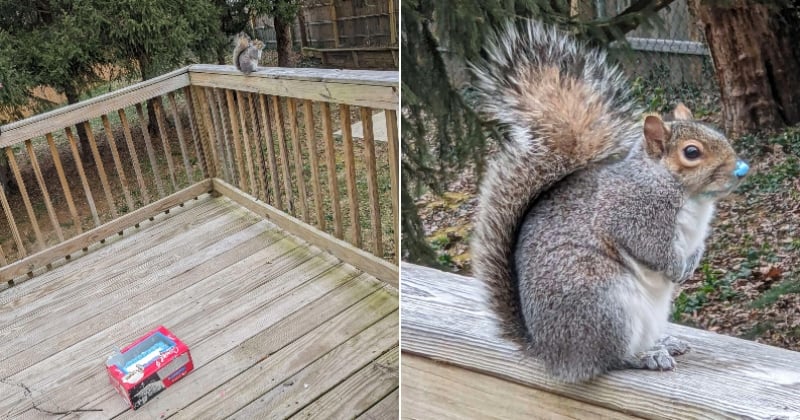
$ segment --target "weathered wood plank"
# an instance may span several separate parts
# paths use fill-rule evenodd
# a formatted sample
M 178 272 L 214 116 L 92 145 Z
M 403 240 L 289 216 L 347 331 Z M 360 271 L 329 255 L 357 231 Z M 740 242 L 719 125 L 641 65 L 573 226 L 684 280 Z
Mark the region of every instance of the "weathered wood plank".
M 526 357 L 514 344 L 499 338 L 498 320 L 488 306 L 488 294 L 482 282 L 474 279 L 407 264 L 402 264 L 402 325 L 403 351 L 508 380 L 575 400 L 645 418 L 800 418 L 800 354 L 794 352 L 695 329 L 671 324 L 668 333 L 689 342 L 694 349 L 686 355 L 677 357 L 678 368 L 670 372 L 631 370 L 612 372 L 586 384 L 572 385 L 560 384 L 546 376 L 539 362 Z
M 180 111 L 176 101 L 174 92 L 170 92 L 168 95 L 168 99 L 176 130 L 182 158 L 187 178 L 189 183 L 194 183 L 194 177 L 192 168 L 190 164 L 188 152 L 186 144 L 183 126 L 180 115 Z M 191 112 L 187 113 L 191 115 Z
M 331 205 L 333 213 L 334 225 L 334 234 L 336 238 L 343 239 L 343 225 L 337 174 L 336 169 L 336 162 L 335 158 L 336 154 L 335 146 L 333 136 L 330 108 L 329 103 L 321 103 L 323 134 L 325 141 L 326 163 L 328 174 L 328 188 L 331 199 Z
M 271 354 L 299 339 L 324 323 L 341 327 L 331 319 L 347 324 L 345 314 L 357 314 L 367 310 L 366 302 L 377 302 L 372 299 L 361 300 L 377 291 L 382 283 L 365 278 L 363 274 L 304 306 L 298 306 L 302 302 L 288 295 L 273 303 L 254 311 L 247 316 L 221 329 L 195 345 L 192 349 L 193 359 L 196 370 L 192 376 L 176 384 L 169 395 L 159 396 L 140 409 L 137 413 L 155 416 L 176 411 L 200 396 L 208 393 L 257 361 L 250 357 L 241 357 L 250 354 Z M 112 416 L 127 410 L 113 390 L 108 390 L 101 401 L 88 403 L 86 407 L 99 407 Z M 98 383 L 108 381 L 103 375 L 99 375 Z M 387 307 L 390 300 L 386 298 Z
M 162 199 L 117 218 L 97 228 L 85 232 L 66 241 L 22 259 L 0 269 L 0 281 L 7 281 L 49 263 L 86 247 L 90 244 L 95 243 L 163 211 L 167 210 L 204 193 L 211 191 L 211 180 L 205 180 Z
M 255 178 L 252 153 L 251 148 L 250 137 L 248 130 L 246 117 L 246 97 L 250 97 L 248 93 L 243 93 L 237 90 L 236 95 L 242 136 L 242 147 L 244 151 L 244 158 L 247 170 L 248 180 L 247 184 L 249 188 L 244 191 L 249 191 L 252 196 L 257 196 L 257 182 Z M 242 178 L 245 177 L 243 171 Z
M 9 226 L 17 248 L 18 256 L 19 258 L 25 257 L 27 253 L 21 238 L 15 219 L 11 210 L 3 183 L 0 183 L 0 205 L 2 205 L 6 220 Z
M 397 116 L 396 111 L 386 110 L 386 116 L 388 143 L 388 154 L 390 174 L 392 205 L 392 223 L 394 235 L 395 257 L 395 263 L 399 262 L 400 254 L 400 235 L 399 214 L 400 210 L 399 171 L 399 165 L 398 132 Z
M 216 393 L 208 394 L 176 414 L 176 418 L 208 419 L 224 417 L 250 419 L 260 413 L 269 413 L 279 419 L 292 414 L 297 408 L 303 406 L 330 386 L 329 381 L 341 374 L 362 366 L 370 361 L 375 352 L 383 352 L 397 343 L 397 326 L 399 322 L 396 312 L 393 312 L 337 346 L 325 346 L 319 343 L 301 355 L 293 355 L 289 361 L 282 357 L 285 349 L 226 382 L 222 387 L 225 392 L 226 398 L 222 400 L 216 397 Z M 362 312 L 361 317 L 375 320 Z M 313 387 L 305 387 L 306 384 L 317 384 Z M 241 408 L 250 401 L 254 402 Z
M 240 129 L 239 120 L 236 115 L 236 107 L 234 103 L 233 90 L 225 90 L 229 119 L 231 125 L 232 137 L 235 154 L 233 158 L 235 165 L 236 171 L 234 172 L 235 176 L 230 181 L 234 183 L 238 183 L 239 188 L 244 191 L 247 191 L 247 183 L 244 168 L 244 164 L 242 154 L 242 150 L 240 134 L 240 130 L 245 130 L 243 125 Z M 231 169 L 235 168 L 232 164 Z
M 344 70 L 264 68 L 247 76 L 238 71 L 232 66 L 217 66 L 195 65 L 190 67 L 190 77 L 192 85 L 232 89 L 271 95 L 338 103 L 384 109 L 397 109 L 399 102 L 398 90 L 399 72 L 360 71 Z
M 370 206 L 372 246 L 373 253 L 379 257 L 383 257 L 382 227 L 381 220 L 381 213 L 377 177 L 377 168 L 372 118 L 372 110 L 363 106 L 360 111 L 363 128 L 364 156 L 366 163 L 366 174 Z
M 293 419 L 311 419 L 354 418 L 366 411 L 398 387 L 399 380 L 398 371 L 399 349 L 395 347 L 382 355 L 349 377 L 291 417 Z
M 182 68 L 155 78 L 139 83 L 71 105 L 48 112 L 36 115 L 26 119 L 2 126 L 2 138 L 0 138 L 0 148 L 16 144 L 22 141 L 78 124 L 88 120 L 151 98 L 189 85 L 188 68 Z
M 150 199 L 144 179 L 139 159 L 133 140 L 129 123 L 124 109 L 119 109 L 117 113 L 120 119 L 127 148 L 138 184 L 141 197 L 144 204 L 150 204 Z
M 179 187 L 176 178 L 176 173 L 174 161 L 172 155 L 169 138 L 166 131 L 167 127 L 161 101 L 161 96 L 151 101 L 149 105 L 153 106 L 159 132 L 159 134 L 168 168 L 169 176 L 173 186 L 173 191 L 177 191 Z
M 292 147 L 294 160 L 295 176 L 295 182 L 298 187 L 298 201 L 303 221 L 309 223 L 307 204 L 307 193 L 303 169 L 302 152 L 301 150 L 296 101 L 292 98 L 287 98 L 287 102 L 290 126 L 290 132 L 292 140 Z
M 30 197 L 24 182 L 18 165 L 11 147 L 7 147 L 5 150 L 7 161 L 13 172 L 21 196 L 31 224 L 35 234 L 37 243 L 40 250 L 45 249 L 45 244 L 42 233 L 39 226 L 37 218 L 31 203 Z
M 133 210 L 135 207 L 129 188 L 127 178 L 124 171 L 114 136 L 109 120 L 106 114 L 101 116 L 102 123 L 106 134 L 106 139 L 109 144 L 113 160 L 118 178 L 122 187 L 124 196 L 129 209 Z
M 116 218 L 118 214 L 113 193 L 110 186 L 98 147 L 98 145 L 91 126 L 88 121 L 83 123 L 84 127 L 90 146 L 94 160 L 98 176 L 99 176 L 108 206 L 109 210 L 112 214 L 112 218 Z
M 258 95 L 258 99 L 262 126 L 262 133 L 263 141 L 266 142 L 267 162 L 269 167 L 270 177 L 270 182 L 273 192 L 273 199 L 270 204 L 279 209 L 284 210 L 281 189 L 279 180 L 278 169 L 274 147 L 274 141 L 272 133 L 272 127 L 270 111 L 270 105 L 267 103 L 268 99 L 265 95 Z
M 138 103 L 135 106 L 136 111 L 139 122 L 139 126 L 144 138 L 147 153 L 157 190 L 159 198 L 165 198 L 165 190 L 161 178 L 161 174 L 155 152 L 149 132 L 148 123 L 144 116 L 142 104 Z
M 205 164 L 206 176 L 211 177 L 218 176 L 217 171 L 218 165 L 215 160 L 213 144 L 214 134 L 214 127 L 212 121 L 211 111 L 209 109 L 210 105 L 206 97 L 204 88 L 193 86 L 186 92 L 191 92 L 192 106 L 194 110 L 198 115 L 197 119 L 198 125 L 202 125 L 205 129 L 198 127 L 200 133 L 199 146 L 202 150 L 202 154 Z
M 50 154 L 53 160 L 54 166 L 56 169 L 60 184 L 64 193 L 65 199 L 71 216 L 78 233 L 83 233 L 82 225 L 75 206 L 70 188 L 66 178 L 60 156 L 60 153 L 56 146 L 52 133 L 46 133 L 46 139 L 48 143 Z
M 266 160 L 264 156 L 264 150 L 263 139 L 267 136 L 263 131 L 263 125 L 259 124 L 258 112 L 253 98 L 256 94 L 247 94 L 248 109 L 251 120 L 253 135 L 254 158 L 258 160 L 258 181 L 257 186 L 258 194 L 254 194 L 266 202 L 270 202 L 269 194 L 268 192 L 269 188 L 267 179 Z
M 66 127 L 64 130 L 69 143 L 74 163 L 75 163 L 83 189 L 86 200 L 92 214 L 95 226 L 100 226 L 101 224 L 94 200 L 93 195 L 88 183 L 87 177 L 85 172 L 80 154 L 77 147 L 77 142 L 70 127 Z
M 379 402 L 364 413 L 356 418 L 360 420 L 396 420 L 399 416 L 399 389 L 394 391 L 385 397 Z
M 204 155 L 202 143 L 202 130 L 199 125 L 203 117 L 196 114 L 198 112 L 192 92 L 191 88 L 187 86 L 183 88 L 184 97 L 187 109 L 187 115 L 189 122 L 192 135 L 192 140 L 196 157 L 200 167 L 202 175 L 205 177 L 211 177 L 209 168 Z
M 295 215 L 294 197 L 289 166 L 289 160 L 286 142 L 284 119 L 280 98 L 272 95 L 271 100 L 273 108 L 272 116 L 274 120 L 278 143 L 279 147 L 283 181 L 287 207 L 283 208 L 289 213 Z
M 342 127 L 342 133 L 344 145 L 345 165 L 345 171 L 349 201 L 351 237 L 351 242 L 359 249 L 362 245 L 358 192 L 356 182 L 355 160 L 354 155 L 351 127 L 350 108 L 346 105 L 339 105 L 340 115 L 340 119 Z
M 228 108 L 222 97 L 221 89 L 214 88 L 212 90 L 219 115 L 218 121 L 220 125 L 218 129 L 217 148 L 218 154 L 220 161 L 224 163 L 225 172 L 228 180 L 232 183 L 236 184 L 236 175 L 233 158 L 231 151 L 231 139 L 226 121 L 224 109 Z M 231 128 L 231 137 L 233 130 Z
M 54 231 L 55 231 L 59 241 L 63 241 L 64 237 L 60 223 L 56 214 L 40 167 L 34 150 L 32 144 L 31 140 L 25 140 L 25 147 L 39 187 L 42 194 L 42 197 Z
M 635 419 L 639 418 L 574 400 L 443 363 L 438 363 L 422 357 L 404 354 L 402 365 L 403 401 L 401 402 L 403 418 L 472 419 L 513 419 L 517 418 L 551 420 L 616 419 Z
M 214 190 L 236 202 L 253 212 L 274 222 L 277 226 L 298 237 L 329 252 L 338 258 L 370 274 L 396 288 L 398 280 L 398 268 L 382 259 L 349 244 L 298 220 L 275 208 L 264 203 L 258 202 L 254 198 L 236 189 L 222 180 L 215 178 L 213 182 Z
M 325 218 L 322 199 L 319 172 L 320 168 L 316 142 L 316 134 L 314 126 L 314 118 L 312 101 L 306 100 L 303 105 L 303 109 L 307 147 L 309 151 L 312 184 L 318 227 L 325 232 Z

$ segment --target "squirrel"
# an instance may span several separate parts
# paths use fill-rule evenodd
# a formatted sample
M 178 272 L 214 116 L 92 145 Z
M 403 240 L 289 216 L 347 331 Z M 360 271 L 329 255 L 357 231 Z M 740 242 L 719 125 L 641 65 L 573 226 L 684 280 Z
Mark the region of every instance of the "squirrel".
M 738 158 L 724 134 L 695 119 L 684 104 L 676 106 L 672 120 L 640 112 L 618 67 L 607 64 L 605 53 L 587 46 L 570 35 L 534 20 L 519 24 L 510 23 L 490 37 L 481 59 L 471 63 L 477 111 L 495 124 L 502 135 L 501 148 L 489 162 L 480 187 L 478 210 L 471 247 L 474 274 L 487 285 L 504 336 L 519 344 L 527 356 L 540 360 L 548 373 L 557 380 L 570 383 L 586 381 L 611 370 L 634 368 L 657 370 L 674 369 L 674 356 L 689 351 L 689 343 L 665 335 L 673 289 L 692 275 L 702 256 L 716 201 L 733 191 L 748 172 L 748 165 Z
M 233 54 L 233 61 L 237 69 L 243 73 L 248 74 L 258 70 L 258 64 L 261 57 L 264 46 L 263 42 L 256 39 L 252 41 L 246 33 L 242 33 L 238 35 Z

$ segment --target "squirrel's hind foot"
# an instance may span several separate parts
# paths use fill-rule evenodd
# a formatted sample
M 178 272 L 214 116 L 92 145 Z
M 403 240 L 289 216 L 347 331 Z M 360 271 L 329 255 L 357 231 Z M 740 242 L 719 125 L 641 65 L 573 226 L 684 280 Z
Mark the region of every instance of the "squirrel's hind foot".
M 671 356 L 682 355 L 690 351 L 691 349 L 689 343 L 685 341 L 672 336 L 666 335 L 659 339 L 656 343 L 656 347 L 664 348 L 668 351 Z
M 661 371 L 674 369 L 676 365 L 676 362 L 665 347 L 657 347 L 650 350 L 640 352 L 632 356 L 625 360 L 625 364 L 630 368 L 637 369 L 660 370 Z

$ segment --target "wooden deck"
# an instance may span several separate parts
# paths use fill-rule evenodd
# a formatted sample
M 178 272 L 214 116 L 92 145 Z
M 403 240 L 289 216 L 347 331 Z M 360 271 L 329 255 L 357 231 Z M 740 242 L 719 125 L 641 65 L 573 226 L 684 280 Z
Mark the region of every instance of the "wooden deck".
M 290 235 L 226 198 L 205 195 L 112 239 L 83 256 L 0 293 L 0 418 L 188 418 L 324 418 L 337 417 L 396 418 L 398 407 L 398 292 L 375 278 Z M 137 410 L 131 411 L 109 383 L 103 363 L 115 346 L 122 346 L 161 323 L 189 345 L 196 370 Z

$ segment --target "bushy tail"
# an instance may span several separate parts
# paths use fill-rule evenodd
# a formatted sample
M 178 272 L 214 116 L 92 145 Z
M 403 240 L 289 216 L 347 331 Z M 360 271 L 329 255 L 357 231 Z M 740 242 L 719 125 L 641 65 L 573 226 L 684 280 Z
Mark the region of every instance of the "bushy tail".
M 627 153 L 640 135 L 634 103 L 631 99 L 622 72 L 607 64 L 605 53 L 587 47 L 568 35 L 535 21 L 526 21 L 519 25 L 510 24 L 490 38 L 484 49 L 486 60 L 472 65 L 478 102 L 478 111 L 497 123 L 506 140 L 489 165 L 481 186 L 480 202 L 472 244 L 474 275 L 489 284 L 495 311 L 500 317 L 506 336 L 525 345 L 530 339 L 519 309 L 518 286 L 514 275 L 513 254 L 519 227 L 528 208 L 540 194 L 568 175 L 577 171 L 591 163 Z
M 233 54 L 233 62 L 237 69 L 241 71 L 240 62 L 240 57 L 243 52 L 247 50 L 250 45 L 250 37 L 245 33 L 239 33 L 237 37 Z

